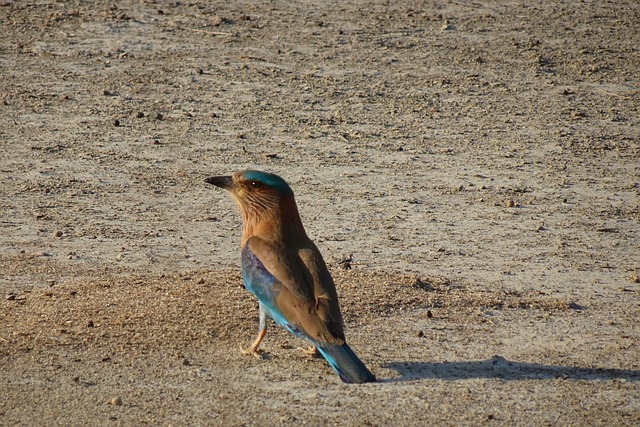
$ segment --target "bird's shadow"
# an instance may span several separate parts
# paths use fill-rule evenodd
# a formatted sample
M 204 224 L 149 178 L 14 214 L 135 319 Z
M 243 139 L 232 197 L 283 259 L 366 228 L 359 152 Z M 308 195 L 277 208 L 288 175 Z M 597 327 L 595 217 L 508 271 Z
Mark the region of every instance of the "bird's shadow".
M 545 380 L 554 379 L 577 380 L 612 380 L 616 379 L 630 381 L 640 381 L 640 370 L 611 369 L 603 368 L 586 368 L 567 366 L 549 365 L 511 361 L 501 356 L 495 356 L 487 360 L 454 362 L 445 362 L 435 363 L 411 361 L 405 362 L 392 362 L 383 366 L 398 372 L 400 377 L 383 380 L 383 382 L 400 382 L 427 379 L 457 380 L 487 378 L 500 379 L 509 381 L 526 380 Z

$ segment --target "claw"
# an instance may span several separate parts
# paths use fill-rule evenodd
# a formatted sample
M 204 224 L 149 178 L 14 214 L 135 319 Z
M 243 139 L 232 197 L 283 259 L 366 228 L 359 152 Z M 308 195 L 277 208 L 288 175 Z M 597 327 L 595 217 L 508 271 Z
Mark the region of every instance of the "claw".
M 266 334 L 266 328 L 260 330 L 257 337 L 253 343 L 248 349 L 244 349 L 240 346 L 241 353 L 247 355 L 252 355 L 259 359 L 263 359 L 262 350 L 259 350 L 258 348 L 262 340 Z
M 313 345 L 308 348 L 298 348 L 298 349 L 309 356 L 313 357 L 317 357 L 319 356 L 319 352 L 316 346 L 314 345 Z
M 240 352 L 245 355 L 251 355 L 260 360 L 263 360 L 264 358 L 263 354 L 263 350 L 259 349 L 256 347 L 252 346 L 249 348 L 245 349 L 240 346 Z

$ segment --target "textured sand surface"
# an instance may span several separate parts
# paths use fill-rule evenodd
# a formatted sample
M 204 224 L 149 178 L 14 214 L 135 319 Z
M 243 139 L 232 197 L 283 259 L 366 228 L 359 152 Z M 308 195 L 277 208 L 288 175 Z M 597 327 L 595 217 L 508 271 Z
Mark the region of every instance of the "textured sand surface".
M 0 425 L 431 425 L 640 425 L 640 243 L 640 6 L 635 2 L 381 2 L 165 2 L 151 1 L 1 2 L 0 16 Z M 207 177 L 250 167 L 278 173 L 293 186 L 307 231 L 320 247 L 336 279 L 350 344 L 381 381 L 361 386 L 343 385 L 322 359 L 312 359 L 297 349 L 305 344 L 272 326 L 264 343 L 265 360 L 240 355 L 239 348 L 252 342 L 257 329 L 257 303 L 242 287 L 239 266 L 240 216 L 228 195 L 202 182 Z

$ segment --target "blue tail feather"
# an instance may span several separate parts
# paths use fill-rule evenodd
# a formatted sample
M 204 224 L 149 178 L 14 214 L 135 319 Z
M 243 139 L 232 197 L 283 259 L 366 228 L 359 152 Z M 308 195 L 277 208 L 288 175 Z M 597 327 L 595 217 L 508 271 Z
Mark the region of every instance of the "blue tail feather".
M 347 344 L 344 344 L 340 346 L 336 345 L 319 347 L 317 348 L 327 361 L 345 383 L 363 383 L 376 381 L 375 377 Z

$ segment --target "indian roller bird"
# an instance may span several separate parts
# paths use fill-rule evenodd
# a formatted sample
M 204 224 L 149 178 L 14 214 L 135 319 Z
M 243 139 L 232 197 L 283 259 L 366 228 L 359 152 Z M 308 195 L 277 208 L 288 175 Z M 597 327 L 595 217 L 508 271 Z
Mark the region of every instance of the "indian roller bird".
M 207 178 L 206 182 L 229 191 L 239 208 L 243 219 L 241 250 L 241 260 L 244 285 L 259 300 L 259 334 L 249 349 L 242 351 L 246 354 L 257 354 L 259 346 L 266 334 L 268 317 L 295 335 L 306 339 L 318 350 L 345 383 L 374 382 L 376 378 L 346 343 L 335 284 L 319 250 L 307 235 L 302 223 L 292 189 L 280 176 L 260 171 L 248 170 L 235 173 L 231 176 L 219 176 Z

